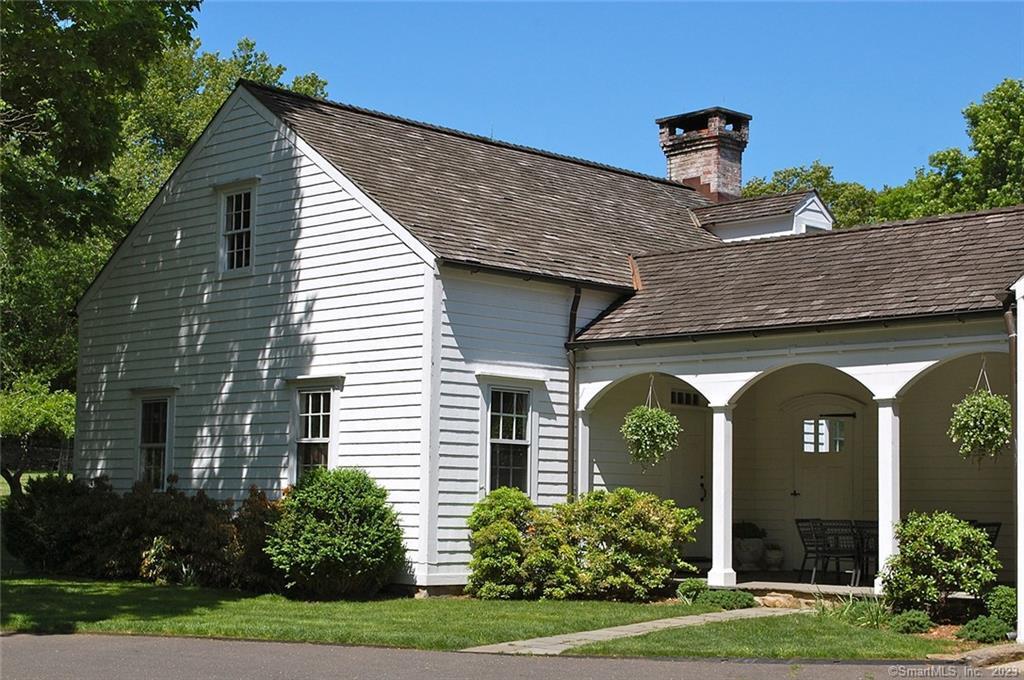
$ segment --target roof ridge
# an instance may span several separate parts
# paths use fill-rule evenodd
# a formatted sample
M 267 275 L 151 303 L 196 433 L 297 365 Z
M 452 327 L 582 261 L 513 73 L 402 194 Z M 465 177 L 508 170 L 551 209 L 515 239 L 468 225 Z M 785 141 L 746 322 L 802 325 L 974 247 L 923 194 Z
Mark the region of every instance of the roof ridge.
M 816 189 L 809 189 L 805 190 L 797 190 L 751 197 L 745 197 L 733 200 L 696 207 L 694 210 L 704 210 L 729 207 L 741 203 L 745 203 L 768 199 L 772 199 L 798 195 L 805 196 L 813 193 L 817 194 Z
M 696 195 L 702 196 L 694 187 L 664 178 L 579 157 L 497 139 L 444 126 L 425 122 L 372 109 L 295 92 L 284 88 L 268 85 L 247 79 L 241 78 L 235 84 L 279 93 L 294 98 L 303 99 L 360 114 L 371 116 L 462 138 L 469 140 L 542 156 L 653 182 L 676 188 L 684 189 Z
M 931 216 L 905 220 L 860 225 L 829 231 L 817 231 L 813 233 L 791 234 L 766 238 L 745 239 L 740 241 L 726 242 L 708 246 L 646 253 L 633 255 L 637 260 L 642 259 L 708 251 L 726 248 L 737 249 L 747 247 L 769 246 L 773 244 L 820 238 L 837 238 L 877 230 L 927 226 L 978 215 L 994 215 L 1024 211 L 1024 203 L 1011 206 Z

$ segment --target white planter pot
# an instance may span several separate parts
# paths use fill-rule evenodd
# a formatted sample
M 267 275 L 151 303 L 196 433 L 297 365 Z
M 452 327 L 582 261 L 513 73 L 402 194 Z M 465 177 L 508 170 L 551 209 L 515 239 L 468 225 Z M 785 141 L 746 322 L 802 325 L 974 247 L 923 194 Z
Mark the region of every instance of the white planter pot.
M 738 569 L 741 571 L 753 571 L 759 569 L 759 563 L 764 553 L 764 541 L 760 538 L 749 538 L 747 539 L 734 539 L 733 545 L 734 557 L 739 563 Z

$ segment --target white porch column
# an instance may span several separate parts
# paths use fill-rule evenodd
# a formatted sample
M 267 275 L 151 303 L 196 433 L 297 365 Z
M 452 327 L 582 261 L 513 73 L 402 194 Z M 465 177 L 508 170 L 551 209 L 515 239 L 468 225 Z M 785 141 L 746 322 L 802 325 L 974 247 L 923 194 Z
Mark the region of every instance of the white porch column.
M 895 535 L 895 526 L 900 520 L 900 437 L 899 406 L 897 398 L 880 398 L 876 400 L 878 406 L 878 569 L 880 574 L 889 558 L 898 551 Z M 881 580 L 880 576 L 875 579 L 875 592 L 882 593 Z
M 1015 385 L 1010 386 L 1014 391 L 1016 411 L 1014 425 L 1015 448 L 1016 506 L 1015 510 L 1016 538 L 1016 583 L 1018 595 L 1017 600 L 1017 643 L 1024 643 L 1024 472 L 1021 468 L 1024 463 L 1024 393 L 1024 331 L 1024 276 L 1013 285 L 1016 301 L 1016 356 L 1010 359 L 1015 362 Z
M 713 414 L 712 425 L 712 565 L 708 575 L 708 584 L 715 586 L 732 586 L 736 584 L 736 574 L 732 567 L 732 540 L 733 476 L 732 472 L 733 458 L 732 405 L 711 406 Z
M 589 445 L 590 441 L 590 434 L 589 427 L 590 413 L 586 410 L 579 410 L 576 414 L 577 462 L 577 493 L 582 494 L 591 491 L 591 466 Z

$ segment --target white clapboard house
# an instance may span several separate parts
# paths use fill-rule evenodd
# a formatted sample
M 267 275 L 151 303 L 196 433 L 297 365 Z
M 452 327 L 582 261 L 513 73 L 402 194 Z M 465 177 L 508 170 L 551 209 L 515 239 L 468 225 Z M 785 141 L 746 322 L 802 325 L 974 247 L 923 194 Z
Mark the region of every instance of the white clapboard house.
M 278 494 L 312 465 L 362 467 L 388 489 L 404 529 L 409 561 L 404 581 L 424 587 L 464 584 L 470 550 L 465 520 L 474 503 L 498 485 L 519 486 L 542 506 L 591 489 L 633 486 L 699 509 L 705 518 L 691 555 L 708 558 L 711 584 L 733 584 L 732 523 L 754 521 L 784 548 L 786 568 L 799 567 L 803 551 L 794 520 L 809 517 L 878 522 L 878 561 L 895 551 L 892 524 L 910 510 L 948 509 L 963 517 L 1002 525 L 996 543 L 1009 578 L 1018 566 L 1013 454 L 979 466 L 961 461 L 945 433 L 953 404 L 974 388 L 983 362 L 993 390 L 1020 398 L 1020 382 L 1013 383 L 1011 336 L 1020 332 L 1024 276 L 1024 206 L 836 231 L 828 209 L 814 191 L 751 199 L 737 199 L 750 116 L 718 107 L 657 120 L 668 178 L 654 177 L 241 81 L 82 298 L 75 468 L 79 476 L 107 475 L 122 491 L 141 479 L 161 487 L 172 474 L 180 488 L 240 499 L 253 484 Z M 678 414 L 684 428 L 677 452 L 646 474 L 630 460 L 618 431 L 627 410 L 645 400 L 652 382 L 658 402 Z

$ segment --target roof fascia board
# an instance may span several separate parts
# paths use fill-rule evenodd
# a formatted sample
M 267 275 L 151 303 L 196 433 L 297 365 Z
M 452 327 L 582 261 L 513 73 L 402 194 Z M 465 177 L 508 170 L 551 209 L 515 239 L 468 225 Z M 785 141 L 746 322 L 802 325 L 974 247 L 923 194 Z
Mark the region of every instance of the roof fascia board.
M 528 271 L 473 262 L 437 257 L 437 265 L 472 272 L 483 272 L 516 278 L 525 281 L 537 281 L 562 285 L 579 286 L 586 289 L 609 291 L 619 293 L 633 294 L 634 289 L 630 286 L 579 279 L 541 274 Z
M 998 318 L 1003 313 L 1002 309 L 980 310 L 921 315 L 899 316 L 871 319 L 787 325 L 761 328 L 751 328 L 693 333 L 668 334 L 644 337 L 640 336 L 587 340 L 574 340 L 566 344 L 574 348 L 585 349 L 589 347 L 620 345 L 636 345 L 673 342 L 685 342 L 745 335 L 758 336 L 813 332 L 818 333 L 839 330 L 878 326 L 883 327 L 895 324 L 906 325 L 931 322 L 954 321 L 962 322 L 969 319 L 989 317 Z
M 235 91 L 284 137 L 290 141 L 321 170 L 352 196 L 377 219 L 388 228 L 425 263 L 433 267 L 437 259 L 437 255 L 351 180 L 336 166 L 325 157 L 282 120 L 261 103 L 244 85 L 237 85 Z
M 240 99 L 239 92 L 236 90 L 227 97 L 199 136 L 188 150 L 182 160 L 174 169 L 139 218 L 118 243 L 101 269 L 76 302 L 74 309 L 77 312 L 99 286 L 108 277 L 114 262 L 121 257 L 125 247 L 142 227 L 149 223 L 156 211 L 166 203 L 175 185 L 177 178 L 187 171 L 200 153 L 207 145 L 214 132 L 218 128 Z

